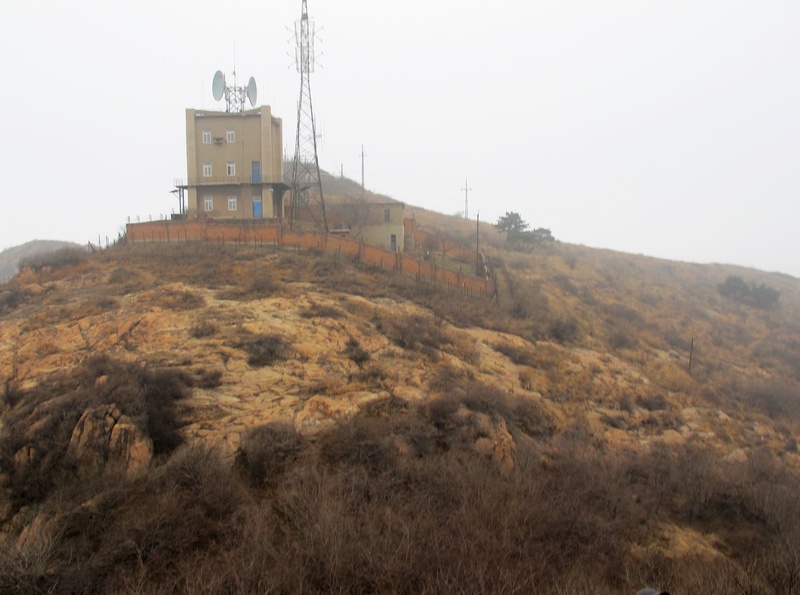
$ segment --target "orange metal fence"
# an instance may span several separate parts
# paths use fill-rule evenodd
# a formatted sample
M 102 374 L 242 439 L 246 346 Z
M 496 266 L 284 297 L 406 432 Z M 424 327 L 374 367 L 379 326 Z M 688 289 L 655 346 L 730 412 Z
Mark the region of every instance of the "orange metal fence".
M 275 225 L 248 225 L 232 223 L 211 223 L 204 221 L 178 221 L 166 220 L 157 222 L 131 223 L 127 225 L 127 241 L 132 244 L 146 242 L 203 241 L 252 245 L 257 246 L 269 245 L 283 249 L 311 250 L 339 257 L 347 257 L 358 262 L 393 271 L 440 286 L 444 286 L 475 296 L 491 296 L 495 289 L 491 280 L 447 269 L 403 253 L 396 253 L 349 239 L 320 232 L 291 231 Z

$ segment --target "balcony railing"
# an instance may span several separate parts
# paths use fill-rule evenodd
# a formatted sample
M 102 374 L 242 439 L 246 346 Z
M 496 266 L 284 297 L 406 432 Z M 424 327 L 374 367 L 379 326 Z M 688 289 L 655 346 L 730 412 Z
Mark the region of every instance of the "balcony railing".
M 174 186 L 209 186 L 253 184 L 277 184 L 283 181 L 279 178 L 275 178 L 274 176 L 262 175 L 260 179 L 254 179 L 250 176 L 233 175 L 235 176 L 211 176 L 207 177 L 203 176 L 185 179 L 174 179 Z

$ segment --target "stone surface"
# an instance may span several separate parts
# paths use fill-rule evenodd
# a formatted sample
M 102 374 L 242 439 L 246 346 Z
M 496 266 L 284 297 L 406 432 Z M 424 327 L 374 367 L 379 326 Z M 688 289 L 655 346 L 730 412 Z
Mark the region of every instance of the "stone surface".
M 133 478 L 147 469 L 152 459 L 153 453 L 152 440 L 127 416 L 123 415 L 115 403 L 86 409 L 73 430 L 67 450 L 66 459 L 77 467 L 79 475 L 105 470 L 122 473 Z

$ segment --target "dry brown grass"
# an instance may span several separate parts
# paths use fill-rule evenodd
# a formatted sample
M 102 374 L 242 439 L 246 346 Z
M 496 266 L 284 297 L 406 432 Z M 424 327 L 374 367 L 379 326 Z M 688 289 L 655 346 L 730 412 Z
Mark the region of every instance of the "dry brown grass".
M 556 435 L 546 413 L 529 402 L 511 400 L 489 387 L 466 382 L 462 392 L 417 407 L 396 399 L 374 402 L 360 414 L 306 441 L 293 428 L 272 424 L 255 429 L 243 439 L 234 472 L 215 453 L 196 448 L 178 451 L 163 467 L 133 482 L 95 480 L 91 486 L 76 484 L 45 501 L 54 514 L 21 548 L 5 543 L 0 550 L 0 589 L 21 592 L 85 589 L 100 592 L 138 591 L 183 593 L 223 592 L 232 585 L 242 592 L 375 593 L 507 592 L 513 589 L 541 593 L 628 593 L 651 583 L 679 592 L 796 593 L 800 539 L 796 495 L 800 479 L 768 451 L 761 451 L 748 462 L 720 464 L 712 451 L 692 446 L 654 449 L 648 453 L 602 451 L 580 430 Z M 517 439 L 516 468 L 506 475 L 471 447 L 475 431 L 461 412 L 465 409 L 504 421 Z M 666 556 L 661 546 L 642 547 L 660 537 L 665 548 L 681 529 L 697 544 L 675 556 Z M 708 561 L 715 544 L 720 553 Z
M 52 324 L 62 317 L 106 316 L 128 298 L 99 299 L 109 284 L 119 297 L 128 291 L 130 279 L 141 279 L 160 308 L 203 311 L 201 287 L 233 292 L 242 300 L 278 291 L 298 297 L 308 288 L 345 295 L 341 308 L 309 303 L 301 316 L 331 319 L 365 333 L 377 327 L 403 350 L 405 363 L 425 365 L 425 403 L 418 406 L 392 399 L 375 403 L 353 418 L 308 439 L 273 428 L 243 440 L 242 462 L 234 474 L 211 453 L 187 453 L 135 483 L 92 484 L 93 508 L 85 509 L 88 489 L 75 484 L 58 457 L 85 399 L 94 399 L 96 375 L 51 382 L 32 392 L 21 390 L 16 378 L 7 384 L 7 426 L 13 442 L 2 455 L 18 504 L 34 502 L 57 520 L 29 552 L 8 545 L 0 554 L 0 590 L 187 592 L 502 592 L 510 589 L 546 593 L 627 593 L 654 582 L 679 592 L 797 593 L 800 529 L 796 495 L 800 487 L 792 462 L 797 445 L 800 362 L 800 303 L 796 281 L 770 276 L 752 277 L 782 291 L 779 306 L 767 311 L 723 298 L 716 287 L 736 270 L 668 262 L 556 244 L 550 250 L 525 255 L 487 246 L 493 261 L 506 263 L 510 274 L 497 301 L 477 300 L 327 257 L 200 244 L 117 247 L 56 271 L 31 273 L 0 289 L 0 307 L 14 316 L 28 316 L 22 332 Z M 493 348 L 518 366 L 519 387 L 542 394 L 537 400 L 513 397 L 476 380 L 491 373 L 469 366 L 478 362 L 468 334 L 448 326 L 480 326 L 518 336 L 508 341 L 492 340 Z M 364 349 L 365 339 L 354 340 L 340 353 L 358 364 L 301 394 L 347 395 L 364 389 L 391 390 L 394 362 Z M 198 368 L 175 379 L 141 379 L 135 369 L 99 366 L 113 381 L 102 396 L 135 403 L 143 424 L 146 386 L 171 395 L 174 387 L 214 387 L 223 379 L 220 370 Z M 59 415 L 37 448 L 53 463 L 27 478 L 16 477 L 7 465 L 30 427 L 13 427 L 21 403 L 41 404 L 54 396 Z M 505 423 L 515 440 L 515 469 L 506 475 L 476 450 L 474 427 L 463 422 L 471 415 Z M 191 335 L 236 342 L 258 366 L 287 356 L 284 336 L 229 337 L 214 325 L 197 326 Z M 731 421 L 702 419 L 696 435 L 711 443 L 660 447 L 658 438 L 671 428 L 685 432 L 682 408 L 694 405 L 730 413 Z M 598 431 L 599 423 L 649 439 L 650 449 L 614 450 Z M 374 313 L 385 308 L 377 298 L 413 302 L 430 314 L 375 320 Z M 718 553 L 711 563 L 702 551 L 682 550 L 665 533 L 665 527 Z M 177 424 L 168 411 L 151 416 L 166 423 L 160 452 L 166 459 Z M 739 440 L 749 457 L 746 463 L 721 461 L 713 447 L 735 448 Z M 751 430 L 755 421 L 776 430 L 763 447 Z M 74 302 L 80 275 L 92 281 L 84 303 Z M 695 343 L 692 373 L 687 370 L 692 337 Z

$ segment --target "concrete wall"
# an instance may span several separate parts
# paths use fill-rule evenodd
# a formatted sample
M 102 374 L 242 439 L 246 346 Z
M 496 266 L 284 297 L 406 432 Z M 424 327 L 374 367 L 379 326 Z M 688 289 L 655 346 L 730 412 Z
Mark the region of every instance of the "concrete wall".
M 345 229 L 350 229 L 351 239 L 362 241 L 366 244 L 379 247 L 385 250 L 392 250 L 391 236 L 395 236 L 395 251 L 399 252 L 404 250 L 405 243 L 404 224 L 404 203 L 371 203 L 362 201 L 352 203 L 334 204 L 326 208 L 328 218 L 329 228 L 336 229 L 341 225 Z

